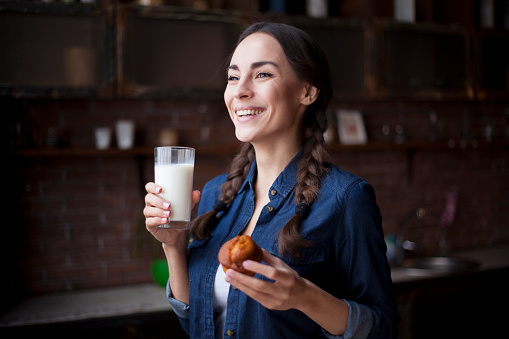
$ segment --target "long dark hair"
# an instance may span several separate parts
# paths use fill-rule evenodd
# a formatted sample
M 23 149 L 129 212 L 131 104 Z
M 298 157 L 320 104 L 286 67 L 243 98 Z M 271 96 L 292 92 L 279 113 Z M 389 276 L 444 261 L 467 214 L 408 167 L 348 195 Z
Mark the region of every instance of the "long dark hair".
M 300 236 L 299 231 L 300 223 L 306 216 L 311 205 L 317 197 L 320 187 L 321 178 L 325 175 L 327 169 L 326 164 L 328 155 L 324 147 L 324 140 L 323 135 L 327 128 L 326 110 L 333 93 L 330 78 L 328 62 L 322 50 L 315 40 L 302 30 L 292 26 L 284 24 L 267 22 L 258 22 L 245 29 L 238 39 L 237 46 L 249 35 L 260 32 L 268 34 L 275 38 L 281 46 L 289 63 L 300 79 L 317 88 L 319 92 L 317 99 L 307 108 L 304 119 L 304 125 L 306 129 L 304 149 L 298 165 L 297 184 L 295 190 L 296 213 L 282 229 L 279 235 L 279 255 L 289 254 L 297 257 L 301 249 L 306 247 L 310 244 Z M 198 217 L 192 222 L 190 232 L 195 239 L 203 239 L 209 236 L 209 230 L 218 220 L 218 211 L 225 211 L 235 198 L 237 193 L 246 177 L 255 158 L 254 149 L 250 143 L 243 143 L 239 152 L 232 162 L 230 172 L 221 188 L 221 197 L 212 210 Z

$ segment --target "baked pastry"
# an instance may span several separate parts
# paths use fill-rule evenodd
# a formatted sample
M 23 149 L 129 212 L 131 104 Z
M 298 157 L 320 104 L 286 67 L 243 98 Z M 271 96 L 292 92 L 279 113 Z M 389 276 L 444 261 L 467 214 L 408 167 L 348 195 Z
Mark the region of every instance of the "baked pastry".
M 225 272 L 229 269 L 235 269 L 233 270 L 252 276 L 256 273 L 247 270 L 242 267 L 242 263 L 246 260 L 253 260 L 261 263 L 263 254 L 261 248 L 253 240 L 249 235 L 240 235 L 242 236 L 237 236 L 223 244 L 218 253 L 218 259 L 222 266 Z

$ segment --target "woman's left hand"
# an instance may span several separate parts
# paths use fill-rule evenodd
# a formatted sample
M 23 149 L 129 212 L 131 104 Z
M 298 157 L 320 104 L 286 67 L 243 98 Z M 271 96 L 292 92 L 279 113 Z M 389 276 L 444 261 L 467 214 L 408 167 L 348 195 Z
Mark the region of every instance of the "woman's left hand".
M 311 282 L 303 278 L 294 270 L 279 259 L 262 249 L 263 253 L 263 260 L 267 265 L 246 259 L 242 266 L 250 271 L 263 275 L 272 281 L 266 281 L 229 269 L 226 273 L 226 281 L 252 298 L 268 309 L 279 310 L 297 309 L 301 311 L 330 333 L 336 335 L 342 335 L 346 328 L 349 315 L 349 309 L 346 303 L 318 287 Z
M 252 298 L 268 309 L 277 310 L 285 310 L 293 308 L 298 309 L 300 304 L 305 300 L 306 291 L 308 291 L 308 285 L 307 280 L 303 279 L 298 273 L 282 261 L 269 253 L 263 248 L 263 260 L 267 265 L 249 260 L 244 261 L 243 267 L 248 270 L 260 274 L 273 281 L 267 281 L 252 277 L 230 269 L 226 273 L 226 281 Z

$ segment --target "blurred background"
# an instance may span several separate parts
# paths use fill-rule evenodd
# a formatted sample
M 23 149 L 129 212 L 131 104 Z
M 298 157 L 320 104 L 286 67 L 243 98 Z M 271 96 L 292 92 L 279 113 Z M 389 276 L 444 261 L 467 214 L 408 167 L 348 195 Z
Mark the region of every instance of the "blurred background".
M 399 267 L 404 259 L 423 257 L 463 257 L 475 262 L 475 270 L 434 275 L 422 270 L 414 274 L 394 270 L 393 278 L 402 319 L 401 338 L 498 336 L 504 320 L 492 310 L 508 299 L 509 238 L 509 0 L 158 0 L 0 1 L 0 99 L 6 161 L 1 171 L 6 179 L 1 262 L 3 267 L 0 333 L 41 333 L 129 338 L 142 337 L 182 337 L 181 329 L 164 297 L 164 261 L 160 279 L 157 267 L 163 257 L 161 247 L 145 230 L 143 214 L 145 182 L 153 181 L 153 147 L 166 144 L 196 147 L 195 188 L 200 189 L 213 177 L 226 171 L 238 144 L 221 96 L 226 82 L 225 63 L 244 25 L 263 19 L 291 24 L 306 30 L 318 40 L 329 58 L 335 92 L 329 111 L 328 146 L 338 167 L 364 177 L 375 187 L 391 261 Z M 353 135 L 345 136 L 340 117 L 343 112 L 354 113 Z M 66 316 L 52 314 L 60 309 Z M 89 307 L 84 300 L 95 300 Z

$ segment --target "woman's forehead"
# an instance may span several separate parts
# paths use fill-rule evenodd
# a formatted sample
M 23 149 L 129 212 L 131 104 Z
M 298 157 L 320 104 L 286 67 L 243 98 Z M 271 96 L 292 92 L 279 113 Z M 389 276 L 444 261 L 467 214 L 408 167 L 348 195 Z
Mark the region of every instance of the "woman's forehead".
M 257 62 L 264 61 L 270 61 L 278 65 L 282 65 L 286 60 L 284 52 L 281 46 L 277 40 L 269 34 L 256 32 L 250 35 L 243 40 L 236 48 L 231 61 L 231 65 L 236 65 L 240 67 L 243 65 L 250 65 Z

